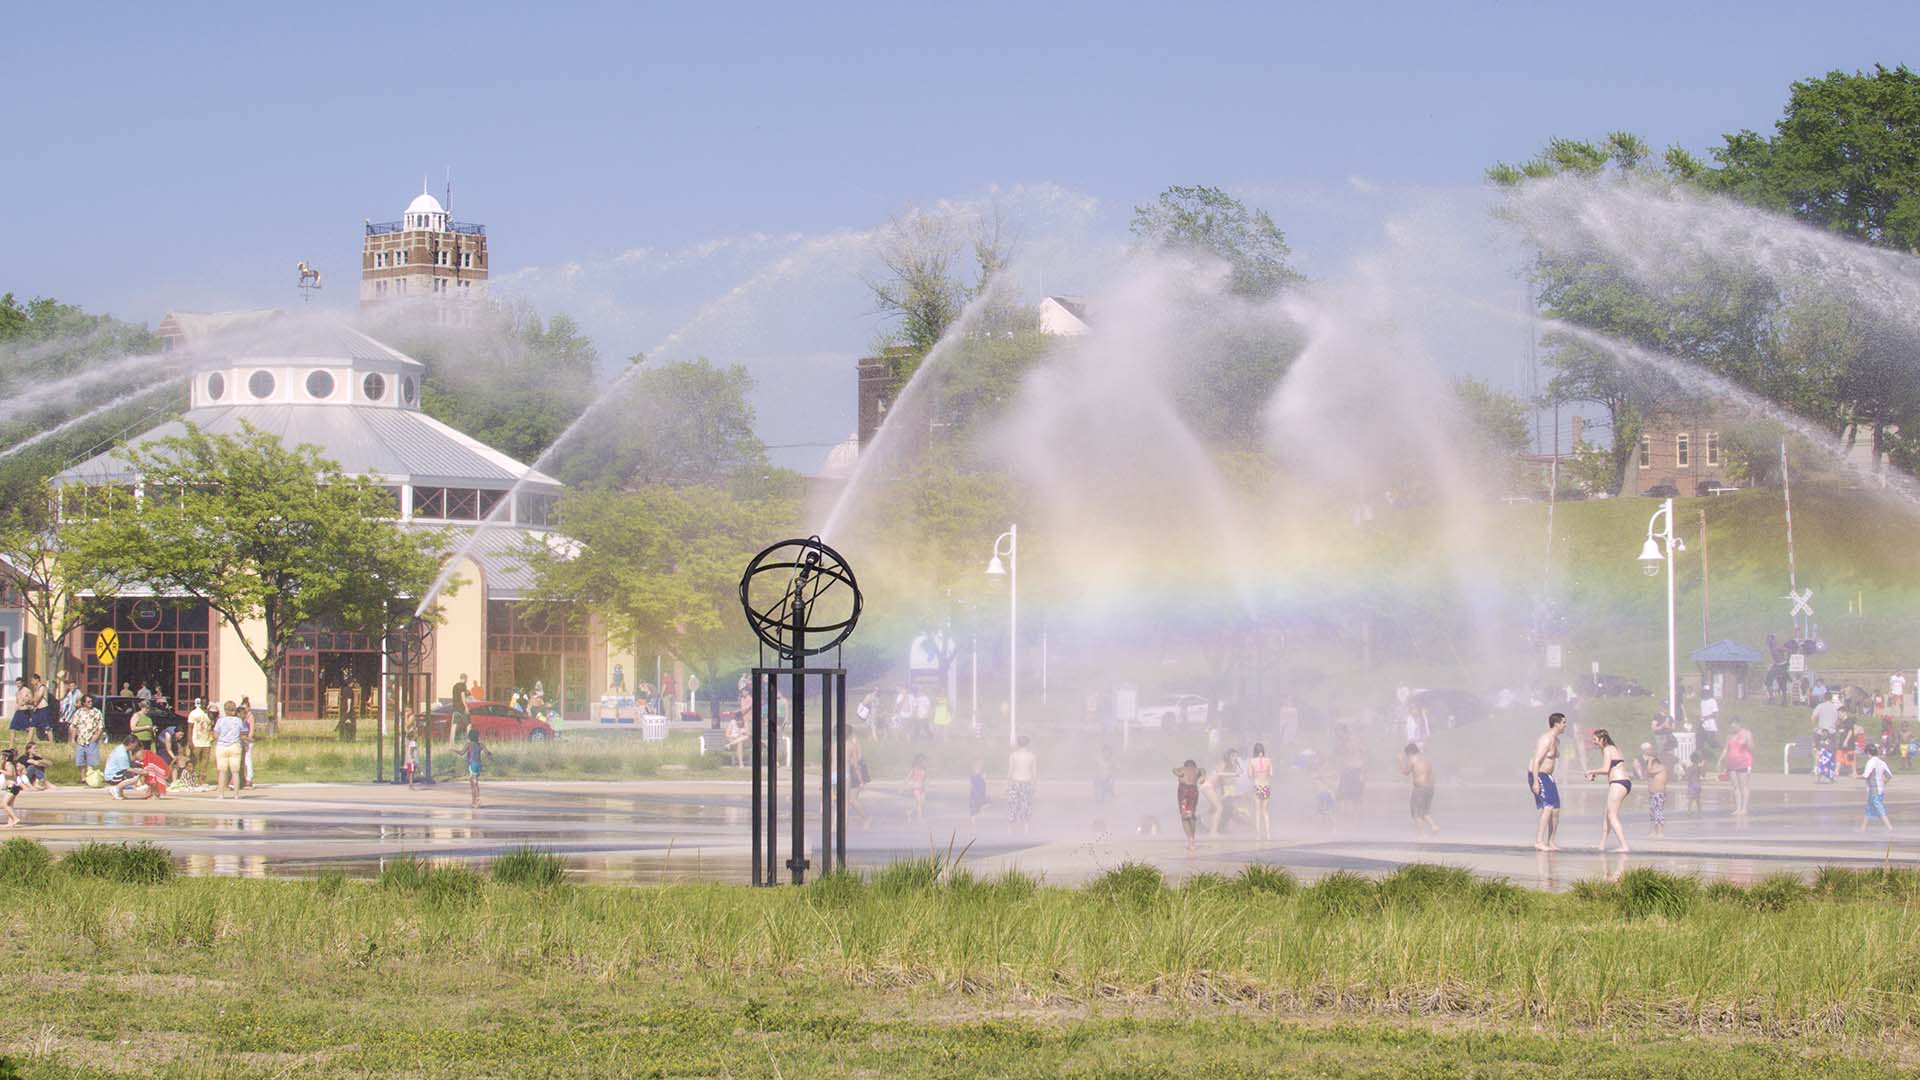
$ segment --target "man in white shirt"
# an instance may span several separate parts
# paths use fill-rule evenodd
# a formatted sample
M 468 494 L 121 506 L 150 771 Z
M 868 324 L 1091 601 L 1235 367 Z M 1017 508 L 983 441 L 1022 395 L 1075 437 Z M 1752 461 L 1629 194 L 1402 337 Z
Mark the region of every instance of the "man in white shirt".
M 1837 695 L 1830 695 L 1812 710 L 1812 721 L 1815 731 L 1819 733 L 1831 734 L 1837 729 L 1842 709 L 1842 705 Z
M 1868 748 L 1869 759 L 1858 773 L 1865 783 L 1867 791 L 1867 802 L 1858 831 L 1864 831 L 1868 823 L 1876 818 L 1884 824 L 1889 833 L 1893 828 L 1885 808 L 1884 795 L 1885 784 L 1891 775 L 1890 769 L 1880 755 L 1882 750 L 1877 744 Z
M 1906 686 L 1906 680 L 1903 673 L 1896 671 L 1889 677 L 1889 689 L 1888 704 L 1896 717 L 1904 714 L 1904 702 Z
M 1701 720 L 1700 727 L 1702 731 L 1718 734 L 1717 715 L 1719 711 L 1717 700 L 1712 694 L 1711 688 L 1702 692 L 1699 708 L 1699 713 Z

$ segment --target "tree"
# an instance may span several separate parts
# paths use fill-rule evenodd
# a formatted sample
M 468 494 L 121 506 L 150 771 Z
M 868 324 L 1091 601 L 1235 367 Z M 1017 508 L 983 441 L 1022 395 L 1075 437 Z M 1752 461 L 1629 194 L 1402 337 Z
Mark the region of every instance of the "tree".
M 740 615 L 738 586 L 742 570 L 760 549 L 790 533 L 799 512 L 790 474 L 768 480 L 758 477 L 734 491 L 718 485 L 652 486 L 625 492 L 571 492 L 559 504 L 559 521 L 570 542 L 557 548 L 539 540 L 530 541 L 524 553 L 542 598 L 573 600 L 603 614 L 611 637 L 637 648 L 654 647 L 672 655 L 710 686 L 718 686 L 723 674 L 751 660 L 753 640 Z
M 1171 186 L 1148 206 L 1136 207 L 1130 228 L 1139 246 L 1188 253 L 1202 253 L 1219 258 L 1231 269 L 1231 290 L 1252 299 L 1269 299 L 1286 287 L 1305 280 L 1288 262 L 1290 251 L 1283 233 L 1265 210 L 1252 209 L 1220 189 L 1206 186 Z
M 571 485 L 605 487 L 720 485 L 748 471 L 764 471 L 767 464 L 765 447 L 755 433 L 755 413 L 747 399 L 753 379 L 742 366 L 718 367 L 703 358 L 648 366 L 629 376 L 603 410 L 609 422 L 595 425 L 570 439 L 558 476 Z
M 1192 370 L 1177 384 L 1178 409 L 1198 435 L 1214 444 L 1258 446 L 1265 433 L 1265 407 L 1301 346 L 1296 331 L 1281 318 L 1238 309 L 1209 297 L 1197 300 L 1191 313 Z M 1217 258 L 1230 269 L 1227 301 L 1267 301 L 1306 279 L 1287 263 L 1290 252 L 1283 234 L 1266 211 L 1251 208 L 1216 187 L 1168 187 L 1154 203 L 1136 208 L 1130 227 L 1138 249 Z
M 233 435 L 215 435 L 189 424 L 184 434 L 126 448 L 120 452 L 142 487 L 139 506 L 116 505 L 64 532 L 70 565 L 86 575 L 200 600 L 234 631 L 246 653 L 268 676 L 267 708 L 274 713 L 286 652 L 297 634 L 315 624 L 357 629 L 390 626 L 395 599 L 423 596 L 446 552 L 441 533 L 405 528 L 395 517 L 391 496 L 375 483 L 346 474 L 310 446 L 285 447 L 277 437 L 246 425 Z
M 1713 155 L 1722 166 L 1701 175 L 1707 186 L 1871 245 L 1920 253 L 1920 75 L 1902 65 L 1892 69 L 1877 65 L 1872 73 L 1833 71 L 1821 78 L 1792 84 L 1786 107 L 1770 138 L 1746 129 L 1726 136 Z
M 0 528 L 0 557 L 11 569 L 21 594 L 21 603 L 32 625 L 39 627 L 41 657 L 38 670 L 53 677 L 65 671 L 66 664 L 60 660 L 67 638 L 99 605 L 98 597 L 114 594 L 117 585 L 70 557 L 63 527 L 55 508 L 57 496 L 43 481 L 32 488 L 30 496 L 10 504 Z
M 596 395 L 597 349 L 570 317 L 559 313 L 544 321 L 529 305 L 483 309 L 472 325 L 448 326 L 422 322 L 415 310 L 402 308 L 396 316 L 402 321 L 384 329 L 397 346 L 427 366 L 421 392 L 421 407 L 427 414 L 523 462 L 535 462 L 586 409 Z
M 164 420 L 186 409 L 187 383 L 166 378 L 178 369 L 171 358 L 159 354 L 160 341 L 144 327 L 44 297 L 22 303 L 11 292 L 0 296 L 0 400 L 6 407 L 0 418 L 0 447 L 10 448 L 0 462 L 0 506 L 17 506 L 40 498 L 39 484 L 78 455 L 100 445 L 136 424 Z
M 1526 452 L 1529 442 L 1526 406 L 1520 399 L 1473 377 L 1460 377 L 1453 382 L 1451 389 L 1466 435 L 1465 453 L 1481 473 L 1495 480 L 1503 490 L 1509 490 L 1520 480 L 1520 456 Z
M 903 347 L 911 353 L 899 376 L 904 384 L 976 299 L 988 298 L 970 328 L 975 334 L 988 335 L 1020 329 L 1035 322 L 1034 314 L 1008 292 L 996 295 L 991 292 L 1012 257 L 1013 245 L 996 210 L 974 224 L 969 233 L 953 214 L 918 211 L 890 221 L 875 245 L 884 273 L 866 281 L 878 313 L 894 322 L 877 347 Z M 962 255 L 970 247 L 975 270 L 969 279 L 958 270 Z

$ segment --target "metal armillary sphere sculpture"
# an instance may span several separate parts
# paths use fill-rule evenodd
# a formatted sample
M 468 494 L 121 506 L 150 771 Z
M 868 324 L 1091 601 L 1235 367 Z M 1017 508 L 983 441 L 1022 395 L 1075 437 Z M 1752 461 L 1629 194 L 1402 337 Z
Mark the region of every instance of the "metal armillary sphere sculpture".
M 741 601 L 748 623 L 765 646 L 787 659 L 816 655 L 838 646 L 851 634 L 862 612 L 862 597 L 851 568 L 835 550 L 816 537 L 786 540 L 767 547 L 752 560 L 740 582 Z
M 791 798 L 791 849 L 786 864 L 794 884 L 803 884 L 810 862 L 805 856 L 804 755 L 808 691 L 816 686 L 821 708 L 821 857 L 823 873 L 845 864 L 846 740 L 846 674 L 843 667 L 807 667 L 807 658 L 836 649 L 850 636 L 861 615 L 862 597 L 854 574 L 842 556 L 816 536 L 773 543 L 750 562 L 740 581 L 740 596 L 747 623 L 763 645 L 787 665 L 754 667 L 751 687 L 752 807 L 752 884 L 773 884 L 777 876 L 776 789 L 781 723 L 788 727 Z

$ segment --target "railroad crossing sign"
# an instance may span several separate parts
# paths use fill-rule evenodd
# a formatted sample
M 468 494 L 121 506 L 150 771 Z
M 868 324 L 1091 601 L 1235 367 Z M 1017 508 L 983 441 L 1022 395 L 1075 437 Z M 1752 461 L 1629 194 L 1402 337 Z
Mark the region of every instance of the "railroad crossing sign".
M 119 641 L 117 631 L 110 626 L 101 630 L 97 636 L 96 643 L 96 656 L 101 664 L 107 666 L 114 664 L 119 651 Z
M 1810 601 L 1814 591 L 1809 587 L 1796 591 L 1790 590 L 1785 599 L 1792 601 L 1792 608 L 1791 617 L 1797 617 L 1804 614 L 1810 617 L 1813 613 Z

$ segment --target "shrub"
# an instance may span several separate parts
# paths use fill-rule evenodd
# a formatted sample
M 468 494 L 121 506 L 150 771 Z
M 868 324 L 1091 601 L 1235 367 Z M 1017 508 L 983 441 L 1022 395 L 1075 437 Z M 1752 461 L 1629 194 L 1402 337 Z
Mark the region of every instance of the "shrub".
M 1744 899 L 1749 906 L 1758 911 L 1782 911 L 1806 901 L 1813 892 L 1799 876 L 1789 873 L 1782 873 L 1770 876 L 1745 891 Z
M 1325 916 L 1351 917 L 1379 910 L 1378 887 L 1372 880 L 1352 871 L 1338 870 L 1325 876 L 1301 892 L 1301 903 L 1308 913 Z
M 1899 900 L 1905 902 L 1920 898 L 1920 872 L 1910 868 L 1878 867 L 1858 870 L 1823 866 L 1814 879 L 1813 891 L 1832 900 L 1852 900 L 1876 898 Z
M 1738 904 L 1746 904 L 1749 900 L 1749 895 L 1747 890 L 1732 882 L 1724 880 L 1714 880 L 1705 884 L 1701 890 L 1701 896 L 1707 900 Z
M 43 844 L 17 836 L 0 845 L 0 885 L 36 886 L 45 883 L 51 876 L 54 864 L 53 856 Z
M 1417 863 L 1402 866 L 1380 882 L 1378 889 L 1381 902 L 1418 909 L 1435 899 L 1469 895 L 1477 882 L 1474 876 L 1464 868 Z
M 1125 862 L 1093 879 L 1087 886 L 1088 893 L 1103 900 L 1141 910 L 1148 908 L 1162 898 L 1166 891 L 1165 877 L 1159 869 L 1149 864 L 1133 862 Z
M 1615 884 L 1602 880 L 1581 880 L 1573 883 L 1569 889 L 1569 895 L 1580 901 L 1600 903 L 1612 901 L 1615 891 Z
M 844 907 L 852 903 L 859 895 L 863 887 L 863 881 L 857 873 L 844 867 L 818 877 L 806 886 L 806 896 L 814 902 L 836 908 Z
M 503 854 L 492 863 L 491 872 L 493 881 L 500 884 L 546 888 L 565 883 L 567 879 L 565 862 L 553 853 L 529 847 L 523 847 Z
M 936 858 L 929 856 L 901 860 L 890 863 L 873 875 L 872 885 L 882 893 L 897 894 L 930 890 L 940 884 L 943 874 L 944 864 Z
M 472 871 L 462 866 L 436 866 L 421 858 L 409 855 L 398 858 L 384 865 L 376 883 L 382 888 L 419 895 L 432 902 L 445 902 L 470 899 L 478 894 L 482 880 Z
M 1233 881 L 1234 887 L 1245 892 L 1283 896 L 1293 894 L 1299 887 L 1297 879 L 1284 868 L 1258 863 L 1245 866 Z
M 114 844 L 91 842 L 69 851 L 59 863 L 66 870 L 78 876 L 92 877 L 124 884 L 155 885 L 171 881 L 177 873 L 170 855 L 164 850 L 148 842 Z
M 990 883 L 989 887 L 1002 898 L 1008 900 L 1022 900 L 1032 896 L 1039 890 L 1039 882 L 1033 877 L 1014 869 L 1008 869 Z
M 1506 914 L 1517 914 L 1530 909 L 1534 901 L 1534 893 L 1504 878 L 1477 881 L 1473 887 L 1472 898 L 1475 906 L 1484 910 Z
M 1615 885 L 1614 899 L 1622 914 L 1631 919 L 1657 915 L 1673 919 L 1682 916 L 1691 909 L 1699 891 L 1699 882 L 1694 878 L 1669 874 L 1649 868 L 1635 868 L 1622 874 Z
M 1224 875 L 1212 872 L 1202 872 L 1188 876 L 1181 884 L 1182 891 L 1205 893 L 1228 888 L 1232 885 L 1232 881 Z

